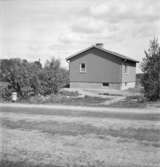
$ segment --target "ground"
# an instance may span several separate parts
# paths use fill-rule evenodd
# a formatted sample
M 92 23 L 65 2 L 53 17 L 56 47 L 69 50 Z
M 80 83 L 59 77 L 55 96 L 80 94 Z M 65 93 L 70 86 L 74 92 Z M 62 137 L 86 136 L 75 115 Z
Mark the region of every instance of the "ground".
M 11 165 L 15 167 L 31 167 L 35 166 L 46 167 L 50 165 L 50 167 L 76 166 L 91 167 L 131 167 L 160 167 L 160 111 L 158 108 L 136 109 L 128 109 L 88 107 L 60 106 L 37 105 L 7 104 L 1 104 L 0 116 L 1 120 L 0 147 L 1 148 L 0 157 L 2 157 L 0 165 L 4 167 L 10 167 Z
M 104 107 L 125 108 L 146 108 L 152 106 L 156 106 L 154 107 L 160 108 L 160 101 L 153 102 L 149 102 L 146 98 L 144 98 L 143 88 L 139 87 L 138 88 L 134 88 L 126 90 L 121 91 L 123 90 L 103 89 L 96 89 L 98 90 L 92 89 L 77 89 L 65 88 L 61 89 L 59 93 L 57 94 L 52 94 L 45 96 L 39 95 L 33 96 L 26 98 L 20 98 L 20 96 L 16 102 L 24 104 L 44 104 L 53 105 L 61 104 L 59 105 L 79 106 Z M 6 100 L 0 98 L 0 102 L 1 102 L 5 103 L 10 101 L 4 101 Z

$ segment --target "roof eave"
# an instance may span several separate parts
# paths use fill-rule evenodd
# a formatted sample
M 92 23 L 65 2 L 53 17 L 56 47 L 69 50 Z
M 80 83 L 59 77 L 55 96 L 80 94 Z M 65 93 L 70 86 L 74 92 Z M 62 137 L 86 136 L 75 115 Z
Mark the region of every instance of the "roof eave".
M 73 55 L 70 56 L 66 58 L 66 61 L 68 61 L 72 58 L 90 49 L 94 47 L 95 46 L 91 46 L 78 52 Z
M 96 48 L 108 53 L 118 57 L 125 60 L 125 59 L 136 63 L 139 63 L 139 61 L 132 59 L 129 58 L 125 56 L 120 55 L 122 56 L 120 56 L 117 52 L 117 54 L 111 51 L 105 50 L 107 49 L 100 48 L 94 45 L 92 46 L 87 48 L 83 50 L 82 50 L 79 52 L 66 58 L 66 61 L 68 61 L 72 58 L 88 50 L 92 48 Z
M 127 58 L 129 59 L 123 59 L 126 60 L 133 62 L 138 63 L 140 62 L 137 60 L 131 59 Z

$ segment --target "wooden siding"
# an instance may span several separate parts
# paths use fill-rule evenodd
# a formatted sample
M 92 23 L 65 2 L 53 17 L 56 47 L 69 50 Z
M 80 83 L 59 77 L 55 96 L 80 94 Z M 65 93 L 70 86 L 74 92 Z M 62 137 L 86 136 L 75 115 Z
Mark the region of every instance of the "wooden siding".
M 82 53 L 77 56 L 72 58 L 70 61 L 69 65 L 70 71 L 70 81 L 73 82 L 93 82 L 100 83 L 104 82 L 115 83 L 121 83 L 122 81 L 122 59 L 116 57 L 108 53 L 106 53 L 97 49 L 94 48 L 92 49 Z M 80 73 L 80 64 L 82 63 L 86 63 L 86 73 Z

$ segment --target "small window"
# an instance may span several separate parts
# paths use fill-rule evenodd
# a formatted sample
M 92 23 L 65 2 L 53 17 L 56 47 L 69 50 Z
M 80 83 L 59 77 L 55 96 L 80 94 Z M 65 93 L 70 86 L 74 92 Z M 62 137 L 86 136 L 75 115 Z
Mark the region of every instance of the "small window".
M 127 82 L 125 82 L 125 86 L 127 86 Z
M 85 63 L 81 63 L 80 66 L 80 72 L 86 72 L 86 64 Z
M 105 82 L 106 83 L 102 83 L 102 84 L 104 87 L 108 87 L 109 85 L 109 83 Z
M 128 67 L 126 63 L 125 65 L 125 73 L 129 72 L 128 71 Z

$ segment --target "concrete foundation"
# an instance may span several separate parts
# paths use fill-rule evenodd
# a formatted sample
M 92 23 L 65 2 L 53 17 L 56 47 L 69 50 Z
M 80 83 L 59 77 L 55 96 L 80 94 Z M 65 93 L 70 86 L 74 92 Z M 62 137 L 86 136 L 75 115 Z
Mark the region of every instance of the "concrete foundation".
M 121 87 L 121 84 L 119 83 L 109 83 L 109 85 L 107 86 L 103 86 L 103 83 L 95 83 L 81 82 L 70 82 L 70 87 L 73 88 L 83 88 L 98 89 L 106 89 L 104 88 L 108 89 L 109 88 L 114 89 L 118 89 L 118 91 Z
M 107 83 L 110 85 L 106 86 L 103 86 L 103 83 L 97 83 L 81 82 L 70 82 L 70 88 L 83 88 L 98 89 L 109 89 L 124 90 L 130 88 L 134 88 L 135 86 L 135 82 L 119 83 Z
M 135 88 L 136 82 L 124 82 L 126 83 L 122 83 L 121 86 L 121 90 L 125 90 L 131 88 Z

